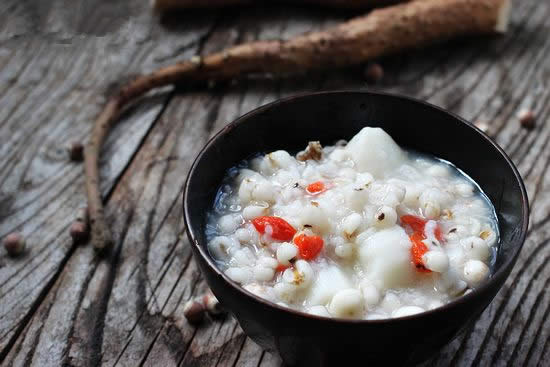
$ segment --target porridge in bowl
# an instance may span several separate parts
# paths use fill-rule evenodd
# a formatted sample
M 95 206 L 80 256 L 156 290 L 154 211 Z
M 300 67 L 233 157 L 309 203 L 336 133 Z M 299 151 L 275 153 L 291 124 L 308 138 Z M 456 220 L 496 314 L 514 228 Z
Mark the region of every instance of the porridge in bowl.
M 322 147 L 318 142 L 310 142 L 305 150 L 294 156 L 283 150 L 257 156 L 229 170 L 219 190 L 207 223 L 208 250 L 226 275 L 249 291 L 274 303 L 319 316 L 364 319 L 376 319 L 406 316 L 438 307 L 464 294 L 485 281 L 490 275 L 489 269 L 497 251 L 498 231 L 496 216 L 491 203 L 472 180 L 450 163 L 425 155 L 401 149 L 383 129 L 365 127 L 347 143 L 341 140 L 333 146 Z

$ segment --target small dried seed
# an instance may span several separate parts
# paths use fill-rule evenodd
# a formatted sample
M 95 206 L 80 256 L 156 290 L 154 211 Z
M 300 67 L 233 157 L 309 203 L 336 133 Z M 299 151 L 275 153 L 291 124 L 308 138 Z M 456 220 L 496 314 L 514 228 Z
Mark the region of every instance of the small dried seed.
M 319 141 L 312 141 L 308 143 L 308 145 L 304 151 L 300 152 L 296 155 L 296 159 L 299 161 L 306 161 L 311 159 L 317 161 L 321 159 L 322 157 L 323 152 L 322 150 L 322 146 Z
M 79 162 L 83 161 L 84 157 L 84 148 L 81 142 L 73 142 L 69 145 L 68 150 L 70 160 L 75 162 Z
M 24 252 L 26 244 L 25 240 L 21 234 L 17 232 L 14 232 L 7 235 L 4 240 L 4 246 L 9 256 L 15 257 L 20 255 Z
M 205 312 L 205 308 L 203 304 L 194 300 L 190 300 L 185 303 L 183 310 L 184 315 L 189 322 L 190 323 L 195 325 L 200 323 L 204 318 Z
M 535 124 L 535 116 L 533 112 L 530 110 L 524 109 L 519 112 L 518 116 L 520 124 L 525 128 L 530 129 L 534 128 Z
M 364 73 L 365 80 L 369 83 L 374 84 L 378 83 L 384 76 L 384 71 L 380 64 L 375 63 L 371 63 L 365 68 Z
M 89 235 L 89 228 L 87 224 L 83 222 L 79 221 L 76 221 L 71 224 L 70 230 L 70 234 L 72 238 L 75 243 L 82 243 L 86 241 L 88 239 Z
M 491 234 L 490 231 L 486 230 L 485 230 L 481 232 L 479 236 L 481 239 L 486 240 L 490 235 Z
M 211 293 L 208 293 L 203 296 L 203 304 L 206 311 L 212 315 L 218 315 L 222 313 L 223 313 L 223 309 L 217 298 Z

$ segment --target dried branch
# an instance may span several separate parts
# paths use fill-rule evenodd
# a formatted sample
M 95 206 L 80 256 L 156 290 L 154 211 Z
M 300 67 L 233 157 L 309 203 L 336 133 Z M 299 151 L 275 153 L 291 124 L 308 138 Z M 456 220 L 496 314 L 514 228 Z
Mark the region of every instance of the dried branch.
M 258 4 L 258 0 L 152 0 L 152 4 L 155 9 L 162 11 L 177 9 L 204 8 L 213 8 L 240 5 Z M 403 2 L 409 0 L 269 0 L 270 3 L 276 3 L 305 4 L 311 4 L 330 7 L 346 9 L 366 9 L 380 6 L 384 6 L 394 4 L 398 2 Z

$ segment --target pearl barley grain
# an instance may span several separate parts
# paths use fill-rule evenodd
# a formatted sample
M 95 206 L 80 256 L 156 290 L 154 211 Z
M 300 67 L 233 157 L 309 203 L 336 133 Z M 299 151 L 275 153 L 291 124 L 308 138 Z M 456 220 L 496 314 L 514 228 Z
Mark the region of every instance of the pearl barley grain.
M 386 206 L 381 206 L 377 211 L 374 216 L 374 226 L 381 228 L 389 227 L 395 225 L 397 219 L 397 215 L 396 211 L 392 207 Z
M 346 217 L 342 220 L 342 229 L 344 233 L 347 237 L 350 237 L 357 229 L 361 224 L 362 220 L 362 216 L 360 214 L 356 213 L 352 213 Z
M 329 306 L 329 312 L 336 317 L 353 318 L 357 317 L 362 312 L 363 308 L 363 298 L 360 291 L 353 289 L 345 289 L 337 292 L 333 297 L 331 302 Z
M 420 307 L 416 306 L 404 306 L 396 310 L 392 313 L 392 317 L 396 318 L 399 317 L 403 317 L 412 315 L 420 313 L 424 311 L 424 309 Z
M 251 220 L 257 217 L 259 217 L 267 214 L 268 211 L 266 207 L 255 205 L 248 205 L 250 206 L 246 206 L 243 210 L 243 218 L 246 220 Z
M 378 304 L 380 301 L 380 293 L 377 288 L 373 285 L 369 283 L 362 285 L 362 292 L 367 306 L 372 306 Z
M 478 237 L 471 236 L 460 241 L 460 245 L 461 244 L 465 252 L 467 257 L 474 260 L 487 261 L 490 256 L 490 250 L 488 246 L 484 240 Z
M 214 255 L 216 259 L 225 259 L 229 258 L 231 252 L 235 249 L 239 247 L 239 245 L 237 241 L 230 237 L 224 236 L 219 236 L 212 239 L 208 244 L 208 248 L 210 252 Z
M 256 265 L 253 270 L 253 275 L 255 280 L 260 281 L 268 281 L 272 279 L 273 279 L 275 272 L 273 268 L 267 267 L 260 265 Z
M 470 260 L 465 263 L 463 272 L 464 276 L 464 280 L 467 282 L 470 287 L 474 287 L 478 285 L 482 282 L 488 277 L 489 271 L 488 267 L 482 262 L 478 260 Z
M 433 251 L 429 251 L 424 254 L 422 258 L 423 262 L 427 269 L 431 270 L 438 273 L 442 273 L 446 271 L 449 267 L 449 260 L 447 255 L 442 251 L 437 250 Z
M 248 280 L 252 278 L 252 273 L 249 269 L 238 267 L 229 267 L 225 272 L 226 275 L 232 280 L 238 283 L 243 284 L 247 282 Z
M 291 243 L 286 242 L 279 245 L 276 251 L 276 256 L 279 263 L 286 266 L 290 266 L 291 265 L 290 260 L 294 259 L 297 257 L 298 253 L 298 249 L 295 245 Z
M 218 225 L 220 232 L 224 234 L 228 234 L 232 233 L 236 231 L 240 224 L 238 220 L 235 215 L 231 214 L 230 214 L 222 216 L 219 220 Z
M 339 257 L 344 259 L 348 259 L 352 257 L 353 255 L 353 245 L 349 243 L 345 243 L 340 245 L 336 246 L 335 250 L 335 254 Z

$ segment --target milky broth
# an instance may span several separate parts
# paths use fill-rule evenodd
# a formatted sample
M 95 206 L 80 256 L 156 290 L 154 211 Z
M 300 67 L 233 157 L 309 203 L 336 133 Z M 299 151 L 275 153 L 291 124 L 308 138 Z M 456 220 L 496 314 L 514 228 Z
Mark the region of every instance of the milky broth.
M 487 198 L 472 180 L 450 163 L 430 156 L 401 149 L 382 129 L 365 128 L 348 142 L 341 141 L 332 146 L 322 147 L 317 143 L 310 143 L 306 150 L 295 157 L 282 150 L 254 157 L 229 170 L 219 190 L 212 210 L 208 215 L 206 232 L 209 251 L 225 274 L 251 292 L 277 304 L 321 316 L 366 319 L 375 319 L 405 316 L 438 307 L 464 294 L 485 281 L 490 275 L 489 269 L 496 256 L 498 240 L 498 227 L 494 209 Z

